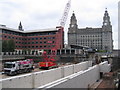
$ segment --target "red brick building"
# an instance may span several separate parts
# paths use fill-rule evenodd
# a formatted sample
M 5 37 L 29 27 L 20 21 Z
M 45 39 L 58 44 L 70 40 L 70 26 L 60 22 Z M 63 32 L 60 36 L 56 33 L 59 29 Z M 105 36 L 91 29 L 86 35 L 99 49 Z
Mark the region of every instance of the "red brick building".
M 14 40 L 15 44 L 16 50 L 26 49 L 35 50 L 33 49 L 38 50 L 48 50 L 53 48 L 58 49 L 62 49 L 64 45 L 64 31 L 62 27 L 58 27 L 50 29 L 44 29 L 32 30 L 24 31 L 20 25 L 19 28 L 20 29 L 15 29 L 9 28 L 4 25 L 1 25 L 0 28 L 0 37 L 2 41 L 5 40 L 10 40 L 10 39 Z

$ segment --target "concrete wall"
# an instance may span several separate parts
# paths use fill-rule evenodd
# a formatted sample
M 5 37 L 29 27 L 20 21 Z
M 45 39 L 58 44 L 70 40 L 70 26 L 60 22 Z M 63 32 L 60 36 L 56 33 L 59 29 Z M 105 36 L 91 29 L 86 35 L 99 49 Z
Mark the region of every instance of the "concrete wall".
M 100 72 L 103 72 L 103 74 L 107 72 L 110 72 L 111 70 L 111 65 L 107 63 L 109 62 L 106 61 L 104 62 L 103 62 L 99 64 L 100 68 Z
M 68 83 L 62 86 L 64 86 L 68 84 L 68 86 L 73 83 L 73 85 L 69 87 L 74 87 L 79 84 L 78 88 L 79 87 L 83 87 L 85 88 L 89 85 L 87 84 L 92 84 L 97 80 L 99 79 L 99 74 L 100 70 L 104 72 L 109 71 L 106 66 L 104 65 L 107 65 L 107 62 L 101 64 L 96 66 L 90 67 L 88 66 L 91 66 L 91 62 L 85 61 L 87 62 L 78 63 L 80 64 L 75 64 L 67 66 L 57 68 L 44 71 L 37 72 L 23 75 L 11 77 L 6 79 L 2 79 L 1 78 L 0 83 L 2 83 L 2 87 L 5 88 L 36 88 L 42 86 L 43 86 L 50 83 L 63 78 L 69 77 L 70 82 L 66 82 Z M 69 76 L 73 75 L 77 75 L 76 74 L 78 75 L 72 80 Z M 105 67 L 106 69 L 103 71 L 102 67 Z M 80 74 L 79 72 L 81 71 L 82 73 Z
M 62 75 L 61 68 L 57 68 L 57 69 L 48 70 L 46 71 L 38 72 L 34 73 L 34 83 L 35 81 L 34 86 L 34 87 L 38 87 L 46 84 L 56 80 L 62 78 Z
M 82 62 L 78 64 L 75 64 L 74 67 L 74 73 L 79 72 L 79 71 L 88 69 L 89 65 L 87 60 L 86 62 Z
M 33 83 L 32 85 L 33 81 L 32 83 L 33 80 L 32 79 L 32 74 L 25 74 L 27 75 L 23 75 L 9 78 L 1 80 L 0 83 L 2 80 L 2 87 L 5 88 L 32 88 Z
M 74 65 L 71 65 L 63 67 L 64 74 L 64 78 L 65 77 L 74 73 Z
M 99 66 L 95 66 L 93 67 L 92 67 L 84 71 L 81 71 L 77 73 L 71 75 L 61 79 L 53 83 L 54 82 L 47 84 L 49 85 L 47 85 L 43 87 L 38 87 L 41 88 L 88 88 L 88 86 L 93 84 L 98 80 L 99 80 L 100 77 L 99 74 L 100 76 L 99 71 Z

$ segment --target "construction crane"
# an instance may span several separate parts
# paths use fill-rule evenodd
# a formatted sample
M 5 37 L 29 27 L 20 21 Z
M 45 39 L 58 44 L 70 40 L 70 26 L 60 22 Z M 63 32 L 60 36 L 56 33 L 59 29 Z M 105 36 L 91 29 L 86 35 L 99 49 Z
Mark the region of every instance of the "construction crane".
M 46 51 L 42 51 L 43 62 L 39 62 L 39 68 L 43 68 L 50 69 L 48 68 L 58 67 L 57 63 L 55 63 L 56 59 L 55 60 L 56 54 L 56 48 L 54 48 L 50 51 L 52 51 L 50 57 L 48 56 Z M 59 26 L 55 28 L 59 28 L 63 29 L 65 25 L 68 15 L 70 8 L 71 4 L 71 0 L 69 0 L 65 7 L 65 9 L 62 17 L 60 22 L 60 26 Z
M 62 17 L 60 22 L 60 26 L 64 27 L 67 19 L 68 15 L 71 5 L 71 0 L 69 0 L 65 7 L 65 9 Z

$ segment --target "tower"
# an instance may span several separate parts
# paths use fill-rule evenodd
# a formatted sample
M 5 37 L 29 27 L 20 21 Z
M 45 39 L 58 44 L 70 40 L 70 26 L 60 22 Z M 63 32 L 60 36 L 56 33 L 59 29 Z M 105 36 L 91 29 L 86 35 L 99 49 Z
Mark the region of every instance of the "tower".
M 110 17 L 108 13 L 107 8 L 106 9 L 103 17 L 103 21 L 102 32 L 102 49 L 108 52 L 112 52 L 113 48 L 113 44 L 112 33 L 112 26 L 110 21 Z
M 68 30 L 68 44 L 69 46 L 73 44 L 77 44 L 77 33 L 78 27 L 76 17 L 74 11 L 73 13 L 70 20 L 70 24 Z
M 19 30 L 24 31 L 22 25 L 20 20 L 20 22 L 18 28 Z
M 76 17 L 74 11 L 73 13 L 70 20 L 70 27 L 72 31 L 75 31 L 77 28 L 77 22 Z

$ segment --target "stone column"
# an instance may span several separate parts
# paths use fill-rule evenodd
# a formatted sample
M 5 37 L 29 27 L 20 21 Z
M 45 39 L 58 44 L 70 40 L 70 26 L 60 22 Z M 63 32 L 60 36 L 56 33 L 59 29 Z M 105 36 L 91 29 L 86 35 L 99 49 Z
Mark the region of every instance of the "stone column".
M 66 53 L 66 48 L 65 50 L 65 55 Z
M 28 51 L 26 51 L 27 56 L 28 55 Z
M 75 54 L 77 54 L 77 50 L 75 48 Z
M 60 56 L 61 54 L 61 48 L 60 50 Z
M 19 54 L 21 55 L 22 53 L 20 49 L 19 53 L 20 52 Z
M 71 53 L 71 48 L 70 50 L 70 55 Z
M 8 52 L 6 52 L 6 55 L 8 55 Z

